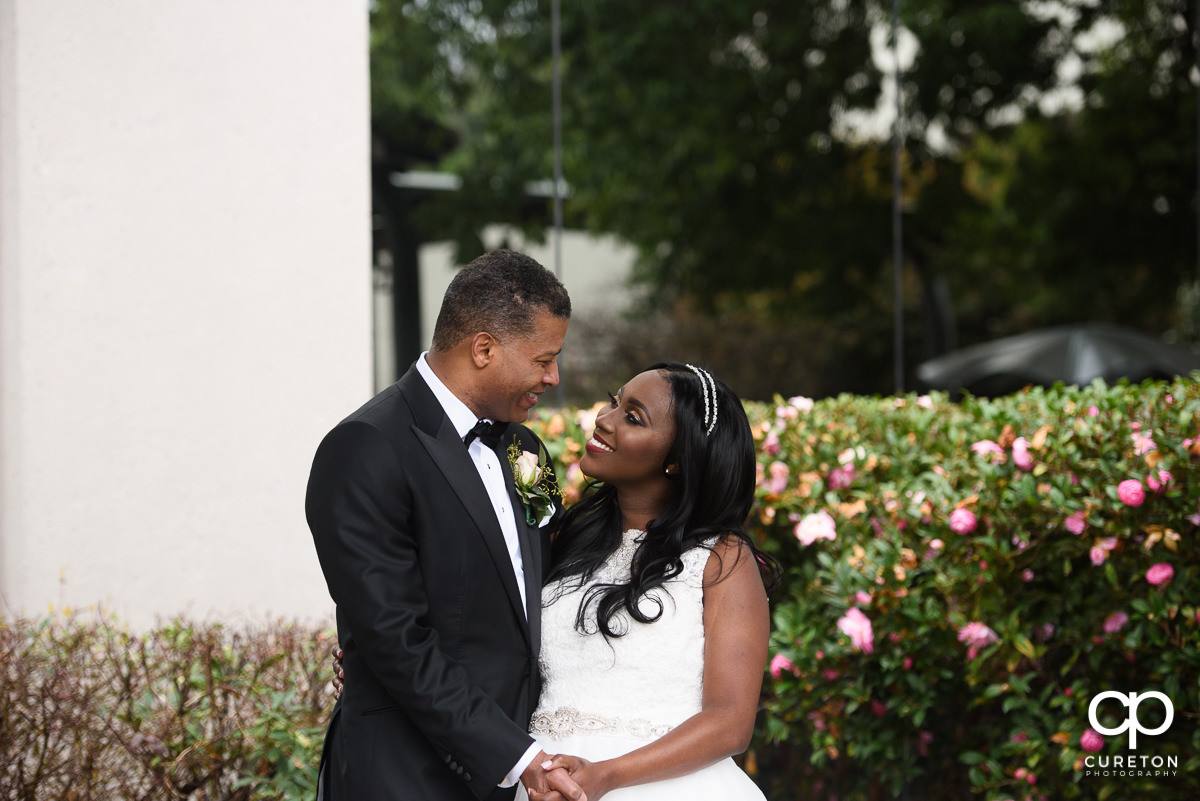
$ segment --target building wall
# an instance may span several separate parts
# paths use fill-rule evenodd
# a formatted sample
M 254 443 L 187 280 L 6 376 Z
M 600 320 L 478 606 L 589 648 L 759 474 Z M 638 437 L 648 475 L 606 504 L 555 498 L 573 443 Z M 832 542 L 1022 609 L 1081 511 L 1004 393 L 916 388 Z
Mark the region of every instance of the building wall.
M 99 603 L 138 625 L 166 615 L 327 618 L 331 609 L 303 516 L 304 487 L 313 451 L 324 432 L 372 392 L 367 3 L 314 0 L 112 0 L 0 0 L 0 615 L 42 615 L 49 605 L 84 607 Z
M 597 236 L 581 231 L 564 231 L 562 242 L 562 261 L 559 277 L 570 294 L 574 318 L 604 311 L 613 312 L 626 308 L 630 301 L 629 282 L 636 256 L 635 249 L 613 235 Z M 431 243 L 420 248 L 421 331 L 425 348 L 431 343 L 434 328 L 444 292 L 459 267 L 453 260 L 453 247 L 448 243 Z M 517 231 L 500 226 L 491 226 L 483 232 L 482 238 L 487 248 L 494 248 L 505 245 L 528 255 L 551 271 L 556 271 L 553 232 L 547 231 L 544 243 L 526 242 Z

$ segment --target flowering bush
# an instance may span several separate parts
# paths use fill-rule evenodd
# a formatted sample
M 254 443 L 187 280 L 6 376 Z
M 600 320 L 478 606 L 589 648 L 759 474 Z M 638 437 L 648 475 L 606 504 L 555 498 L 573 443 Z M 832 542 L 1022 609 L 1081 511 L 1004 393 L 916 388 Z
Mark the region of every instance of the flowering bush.
M 751 525 L 765 547 L 786 566 L 786 581 L 774 600 L 772 652 L 790 665 L 765 679 L 766 718 L 755 746 L 761 781 L 781 798 L 871 798 L 904 796 L 934 799 L 1195 798 L 1200 790 L 1200 611 L 1200 389 L 1194 381 L 1134 386 L 1034 389 L 1004 399 L 950 402 L 943 395 L 879 399 L 846 396 L 818 402 L 798 414 L 788 401 L 748 406 L 765 471 Z M 1107 690 L 1164 692 L 1173 702 L 1176 721 L 1166 733 L 1138 741 L 1138 753 L 1178 759 L 1174 776 L 1089 776 L 1086 759 L 1129 754 L 1127 734 L 1103 738 L 1088 722 L 1089 699 Z M 792 523 L 825 514 L 836 537 L 798 537 Z M 1128 711 L 1114 703 L 1101 712 L 1101 726 L 1118 728 Z M 1139 709 L 1145 727 L 1159 726 L 1165 711 L 1150 701 Z M 787 467 L 787 484 L 770 481 L 772 463 Z
M 765 716 L 746 764 L 770 796 L 781 799 L 941 799 L 1196 798 L 1200 793 L 1200 544 L 1200 387 L 1192 380 L 1134 386 L 1034 389 L 1001 399 L 951 402 L 943 395 L 892 398 L 778 399 L 773 404 L 746 404 L 759 450 L 759 488 L 750 530 L 787 571 L 774 597 L 771 658 L 764 684 Z M 1090 698 L 1109 690 L 1164 693 L 1174 702 L 1175 722 L 1163 735 L 1140 738 L 1137 753 L 1176 758 L 1175 776 L 1088 776 L 1087 760 L 1128 754 L 1127 735 L 1103 737 L 1088 720 Z M 557 413 L 534 424 L 555 456 L 568 497 L 577 497 L 583 483 L 577 465 L 595 410 Z M 1127 710 L 1112 702 L 1100 712 L 1102 727 L 1118 728 Z M 1139 708 L 1144 727 L 1161 725 L 1162 709 L 1149 701 Z

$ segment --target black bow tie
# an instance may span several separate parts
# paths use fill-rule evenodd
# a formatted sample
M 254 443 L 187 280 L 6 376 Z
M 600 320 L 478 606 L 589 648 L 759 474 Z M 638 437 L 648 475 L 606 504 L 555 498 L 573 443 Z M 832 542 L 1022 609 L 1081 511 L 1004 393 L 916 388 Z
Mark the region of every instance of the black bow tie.
M 469 447 L 474 439 L 478 438 L 485 447 L 494 450 L 499 443 L 503 432 L 507 427 L 507 423 L 498 422 L 494 423 L 483 420 L 479 420 L 475 425 L 464 437 L 464 443 Z

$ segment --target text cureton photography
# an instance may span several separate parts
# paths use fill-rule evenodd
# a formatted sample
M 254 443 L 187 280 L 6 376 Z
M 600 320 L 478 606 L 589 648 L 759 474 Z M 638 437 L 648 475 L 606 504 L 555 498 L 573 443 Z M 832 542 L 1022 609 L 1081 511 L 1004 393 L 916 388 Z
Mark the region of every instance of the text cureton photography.
M 1130 753 L 1117 755 L 1089 754 L 1084 760 L 1084 776 L 1113 777 L 1171 777 L 1178 775 L 1178 756 L 1154 754 L 1149 755 L 1132 753 L 1138 746 L 1138 734 L 1153 736 L 1161 734 L 1168 730 L 1174 719 L 1174 705 L 1168 696 L 1157 691 L 1123 693 L 1114 691 L 1098 693 L 1091 701 L 1088 712 L 1089 721 L 1095 731 L 1108 736 L 1115 736 L 1128 731 L 1128 748 Z M 1113 699 L 1126 707 L 1127 716 L 1117 727 L 1106 727 L 1099 719 L 1098 710 L 1102 701 Z M 1139 715 L 1139 706 L 1146 698 L 1161 703 L 1164 713 L 1162 721 L 1158 726 L 1151 728 L 1142 725 Z M 1102 748 L 1103 738 L 1096 737 L 1096 748 Z
M 1178 774 L 1178 757 L 1173 755 L 1164 757 L 1160 755 L 1136 755 L 1128 756 L 1089 755 L 1084 759 L 1085 776 L 1102 776 L 1107 777 L 1118 776 L 1141 777 L 1174 776 Z

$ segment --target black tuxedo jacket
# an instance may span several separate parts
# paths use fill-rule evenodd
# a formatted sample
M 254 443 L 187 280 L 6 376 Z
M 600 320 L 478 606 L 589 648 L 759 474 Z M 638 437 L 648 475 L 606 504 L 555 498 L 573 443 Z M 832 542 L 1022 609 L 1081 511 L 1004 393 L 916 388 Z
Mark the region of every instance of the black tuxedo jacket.
M 518 496 L 513 502 L 524 567 L 528 610 L 522 608 L 514 570 L 492 505 L 468 451 L 416 367 L 334 428 L 318 446 L 308 486 L 305 511 L 329 591 L 336 604 L 339 642 L 344 651 L 345 692 L 334 709 L 322 757 L 324 801 L 508 799 L 514 791 L 496 787 L 533 742 L 526 729 L 539 693 L 540 594 L 544 544 L 538 529 L 527 525 Z M 515 437 L 528 450 L 537 451 L 541 442 L 524 426 L 510 425 L 497 449 L 511 494 L 513 482 L 505 450 Z

